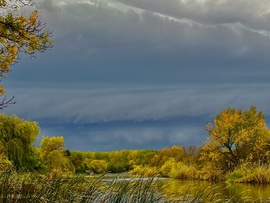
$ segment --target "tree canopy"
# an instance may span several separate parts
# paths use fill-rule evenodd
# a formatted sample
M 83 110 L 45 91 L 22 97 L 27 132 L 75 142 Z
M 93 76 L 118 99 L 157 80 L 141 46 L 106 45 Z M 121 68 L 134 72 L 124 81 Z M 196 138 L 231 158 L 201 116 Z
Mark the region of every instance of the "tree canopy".
M 46 24 L 40 20 L 38 11 L 34 10 L 29 16 L 23 15 L 20 11 L 22 7 L 33 6 L 32 0 L 0 0 L 0 62 L 0 81 L 5 78 L 7 73 L 11 71 L 10 66 L 19 61 L 19 53 L 21 53 L 33 56 L 37 52 L 43 52 L 49 48 L 51 48 L 53 43 L 51 39 L 52 32 L 46 29 Z M 6 94 L 5 93 L 3 85 L 0 85 L 0 95 Z M 7 102 L 3 102 L 0 106 L 0 108 L 3 108 Z
M 40 145 L 41 152 L 41 156 L 45 161 L 51 171 L 59 172 L 73 170 L 68 159 L 65 155 L 67 151 L 64 151 L 64 137 L 62 136 L 57 136 L 47 137 L 43 136 Z
M 33 152 L 33 145 L 39 133 L 39 127 L 37 123 L 23 120 L 15 116 L 8 116 L 1 114 L 0 117 L 0 156 L 4 156 L 14 164 L 17 168 L 26 166 Z
M 208 140 L 202 148 L 202 159 L 208 159 L 217 164 L 219 167 L 223 167 L 225 169 L 230 170 L 238 166 L 242 162 L 266 162 L 266 152 L 268 152 L 270 135 L 269 130 L 266 125 L 265 119 L 265 115 L 260 111 L 258 113 L 255 106 L 251 106 L 248 110 L 244 111 L 231 108 L 226 109 L 222 111 L 218 114 L 214 120 L 214 123 L 209 123 L 206 127 L 206 129 L 209 134 Z

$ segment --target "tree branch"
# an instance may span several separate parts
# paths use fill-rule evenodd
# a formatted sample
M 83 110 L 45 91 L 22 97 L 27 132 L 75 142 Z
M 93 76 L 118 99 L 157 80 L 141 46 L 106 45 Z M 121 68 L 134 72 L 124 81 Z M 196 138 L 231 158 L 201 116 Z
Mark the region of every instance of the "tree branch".
M 4 110 L 3 109 L 8 107 L 9 105 L 14 104 L 17 102 L 13 101 L 14 97 L 13 95 L 10 99 L 7 99 L 6 95 L 0 103 L 0 110 Z

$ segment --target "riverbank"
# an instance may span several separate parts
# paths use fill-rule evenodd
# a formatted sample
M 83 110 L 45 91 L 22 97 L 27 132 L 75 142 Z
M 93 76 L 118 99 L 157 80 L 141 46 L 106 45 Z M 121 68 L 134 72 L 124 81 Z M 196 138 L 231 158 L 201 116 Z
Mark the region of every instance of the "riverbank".
M 10 171 L 0 174 L 0 194 L 1 202 L 5 203 L 16 202 L 40 202 L 45 203 L 49 202 L 74 203 L 81 202 L 102 203 L 113 203 L 117 202 L 128 203 L 176 203 L 191 202 L 195 203 L 200 202 L 243 202 L 247 200 L 251 202 L 264 202 L 261 197 L 251 196 L 238 190 L 233 193 L 230 187 L 222 185 L 207 185 L 208 182 L 185 182 L 178 181 L 171 179 L 161 179 L 157 177 L 147 178 L 138 177 L 134 178 L 123 177 L 118 174 L 118 177 L 100 175 L 92 177 L 82 176 L 53 176 L 41 174 Z M 227 191 L 225 195 L 219 191 Z M 270 198 L 264 200 L 270 201 Z
M 135 166 L 134 169 L 130 170 L 129 173 L 135 175 L 141 175 L 147 177 L 151 177 L 158 174 L 162 177 L 166 177 L 175 179 L 186 180 L 202 180 L 212 182 L 219 182 L 240 183 L 266 184 L 270 184 L 270 170 L 269 166 L 263 165 L 259 166 L 247 164 L 243 164 L 233 170 L 234 171 L 225 172 L 219 169 L 206 166 L 199 168 L 193 165 L 189 166 L 181 162 L 177 162 L 173 159 L 172 159 L 164 163 L 160 168 L 156 167 L 146 166 Z

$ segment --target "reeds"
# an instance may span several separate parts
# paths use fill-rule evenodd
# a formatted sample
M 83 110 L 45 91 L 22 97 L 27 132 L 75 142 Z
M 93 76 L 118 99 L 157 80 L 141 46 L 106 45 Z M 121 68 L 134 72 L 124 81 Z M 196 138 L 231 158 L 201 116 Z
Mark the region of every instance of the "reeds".
M 137 178 L 115 178 L 109 179 L 104 176 L 89 177 L 83 176 L 59 177 L 55 177 L 38 174 L 28 173 L 18 173 L 10 171 L 5 173 L 0 174 L 0 202 L 5 203 L 26 203 L 30 202 L 39 203 L 181 203 L 190 203 L 209 202 L 209 200 L 213 200 L 216 194 L 212 188 L 208 188 L 200 190 L 194 195 L 189 194 L 188 190 L 183 194 L 179 194 L 179 198 L 175 199 L 171 199 L 162 193 L 162 189 L 157 177 L 149 178 L 145 178 L 141 177 Z M 219 203 L 223 201 L 215 201 Z
M 140 178 L 135 180 L 131 179 L 113 179 L 109 181 L 103 176 L 99 176 L 94 178 L 80 176 L 66 177 L 57 177 L 51 178 L 51 177 L 38 174 L 26 173 L 18 173 L 9 172 L 0 174 L 0 202 L 5 203 L 29 202 L 52 203 L 105 203 L 157 203 L 155 202 L 163 203 L 168 202 L 156 191 L 153 183 L 155 179 L 148 179 Z

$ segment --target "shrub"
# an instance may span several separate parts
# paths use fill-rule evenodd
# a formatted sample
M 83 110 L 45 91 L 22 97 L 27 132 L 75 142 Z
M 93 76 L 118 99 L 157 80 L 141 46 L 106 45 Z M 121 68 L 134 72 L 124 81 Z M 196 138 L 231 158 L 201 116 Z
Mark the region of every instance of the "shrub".
M 162 165 L 161 170 L 160 172 L 163 177 L 169 177 L 170 175 L 171 170 L 175 164 L 175 160 L 172 158 L 171 158 L 168 160 Z
M 181 162 L 178 162 L 173 165 L 169 173 L 169 177 L 179 179 L 196 179 L 197 177 L 197 170 L 196 168 L 192 166 L 188 166 Z
M 130 171 L 129 170 L 129 174 L 142 176 L 145 177 L 156 177 L 154 176 L 158 175 L 159 172 L 157 167 L 150 167 L 146 166 L 144 167 L 140 165 L 138 167 L 138 165 L 134 167 L 135 168 Z
M 8 169 L 12 167 L 12 165 L 11 161 L 8 160 L 7 157 L 0 154 L 0 172 L 7 171 Z
M 211 182 L 215 182 L 220 181 L 225 179 L 225 176 L 223 170 L 215 168 L 210 164 L 205 164 L 207 165 L 204 165 L 202 169 L 196 174 L 198 174 L 198 178 L 202 180 L 206 180 Z
M 244 176 L 243 171 L 240 170 L 240 169 L 236 169 L 238 170 L 235 170 L 231 173 L 229 175 L 229 182 L 237 182 L 237 180 L 238 180 Z
M 189 166 L 183 163 L 184 162 L 178 162 L 173 159 L 173 158 L 166 161 L 161 168 L 161 175 L 165 177 L 167 177 L 179 179 L 196 179 L 197 177 L 197 169 L 193 166 Z
M 248 169 L 242 167 L 238 170 L 243 170 L 244 172 L 242 176 L 243 177 L 239 177 L 235 182 L 244 183 L 254 183 L 263 184 L 270 183 L 270 171 L 269 167 L 261 166 L 257 167 L 251 167 Z M 242 169 L 244 168 L 245 170 Z
M 86 163 L 90 171 L 91 171 L 96 174 L 106 173 L 105 172 L 107 171 L 108 165 L 106 161 L 104 160 L 93 160 L 89 163 Z

